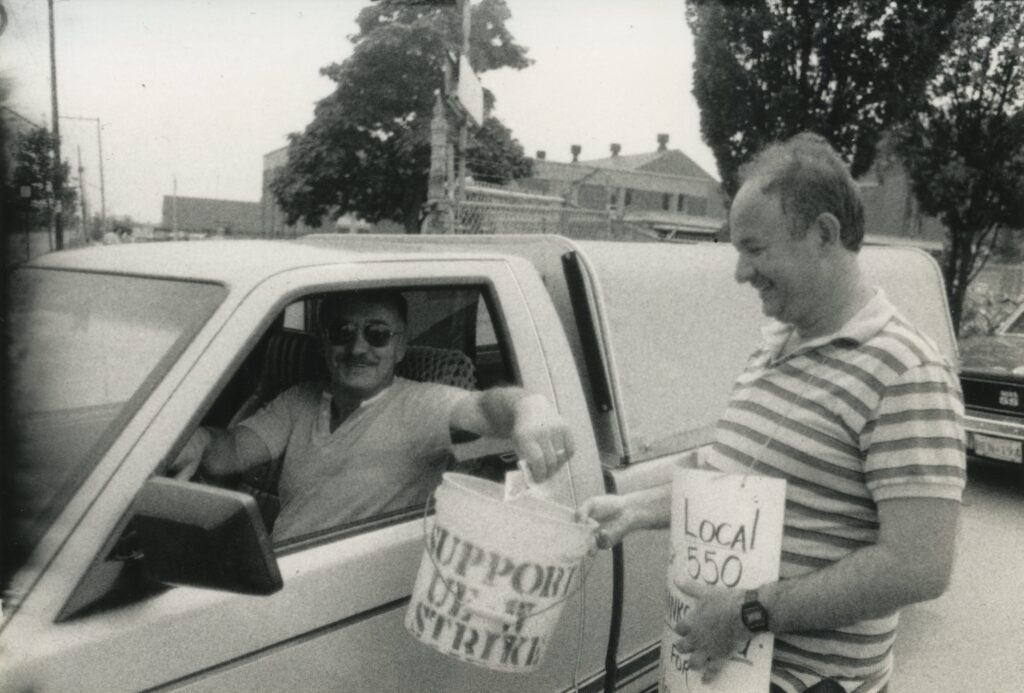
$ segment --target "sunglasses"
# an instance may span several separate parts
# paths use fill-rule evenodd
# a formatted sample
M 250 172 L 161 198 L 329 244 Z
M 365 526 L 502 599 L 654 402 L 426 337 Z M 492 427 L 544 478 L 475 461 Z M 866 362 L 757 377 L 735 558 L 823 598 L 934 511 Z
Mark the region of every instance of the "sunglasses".
M 326 333 L 328 340 L 333 346 L 340 347 L 350 346 L 356 342 L 359 331 L 359 326 L 353 323 L 341 322 L 336 322 L 328 326 Z M 363 338 L 371 347 L 380 348 L 388 345 L 394 336 L 403 333 L 393 330 L 385 324 L 369 324 L 362 327 Z

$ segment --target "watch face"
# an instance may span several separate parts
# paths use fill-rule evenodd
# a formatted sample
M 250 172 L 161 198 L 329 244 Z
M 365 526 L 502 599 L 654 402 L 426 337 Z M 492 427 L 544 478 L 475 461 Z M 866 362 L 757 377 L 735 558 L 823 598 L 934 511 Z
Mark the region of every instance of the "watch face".
M 766 608 L 758 601 L 744 603 L 741 609 L 741 617 L 744 624 L 751 632 L 758 633 L 768 631 L 769 627 L 768 622 L 768 614 Z

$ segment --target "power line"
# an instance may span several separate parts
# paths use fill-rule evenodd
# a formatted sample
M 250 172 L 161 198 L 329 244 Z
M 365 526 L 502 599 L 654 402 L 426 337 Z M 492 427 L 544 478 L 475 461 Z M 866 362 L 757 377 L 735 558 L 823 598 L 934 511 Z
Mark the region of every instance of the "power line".
M 0 108 L 7 111 L 13 115 L 29 124 L 38 129 L 45 129 L 45 126 L 36 123 L 27 117 L 23 115 L 11 108 L 5 105 L 0 105 Z

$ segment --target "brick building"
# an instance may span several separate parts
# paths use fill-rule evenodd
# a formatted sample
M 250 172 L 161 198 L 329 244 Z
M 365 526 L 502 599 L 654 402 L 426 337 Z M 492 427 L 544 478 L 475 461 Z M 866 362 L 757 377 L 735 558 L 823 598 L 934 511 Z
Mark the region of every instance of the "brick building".
M 162 207 L 162 230 L 187 234 L 257 236 L 261 231 L 261 212 L 259 203 L 252 202 L 180 196 L 172 195 L 164 195 Z
M 344 233 L 365 232 L 371 229 L 370 225 L 349 215 L 343 216 L 334 223 L 327 221 L 315 227 L 300 222 L 293 225 L 286 224 L 284 212 L 279 207 L 270 188 L 275 175 L 287 162 L 288 147 L 282 147 L 263 156 L 261 195 L 259 202 L 239 201 L 178 196 L 164 196 L 162 212 L 162 228 L 167 231 L 177 231 L 184 234 L 219 235 L 242 237 L 288 238 L 315 233 Z
M 865 211 L 865 240 L 870 243 L 914 245 L 934 253 L 940 252 L 946 235 L 946 229 L 938 219 L 923 213 L 913 193 L 909 176 L 892 149 L 888 140 L 883 139 L 876 159 L 871 169 L 857 181 L 863 199 Z

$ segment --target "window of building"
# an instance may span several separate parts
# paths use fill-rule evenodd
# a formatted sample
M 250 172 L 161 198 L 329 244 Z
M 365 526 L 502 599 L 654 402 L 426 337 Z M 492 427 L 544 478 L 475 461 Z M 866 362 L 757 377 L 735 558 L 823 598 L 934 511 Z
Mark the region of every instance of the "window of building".
M 677 204 L 676 211 L 681 212 L 686 212 L 686 202 L 687 198 L 686 195 L 680 194 L 677 199 Z
M 697 216 L 704 216 L 707 212 L 707 199 L 702 197 L 691 197 L 687 199 L 687 213 Z
M 670 209 L 672 195 L 668 193 L 664 193 L 662 197 L 662 209 L 666 211 Z
M 624 199 L 624 206 L 628 207 L 632 205 L 632 200 L 633 196 L 632 195 L 633 191 L 630 189 L 626 189 Z

